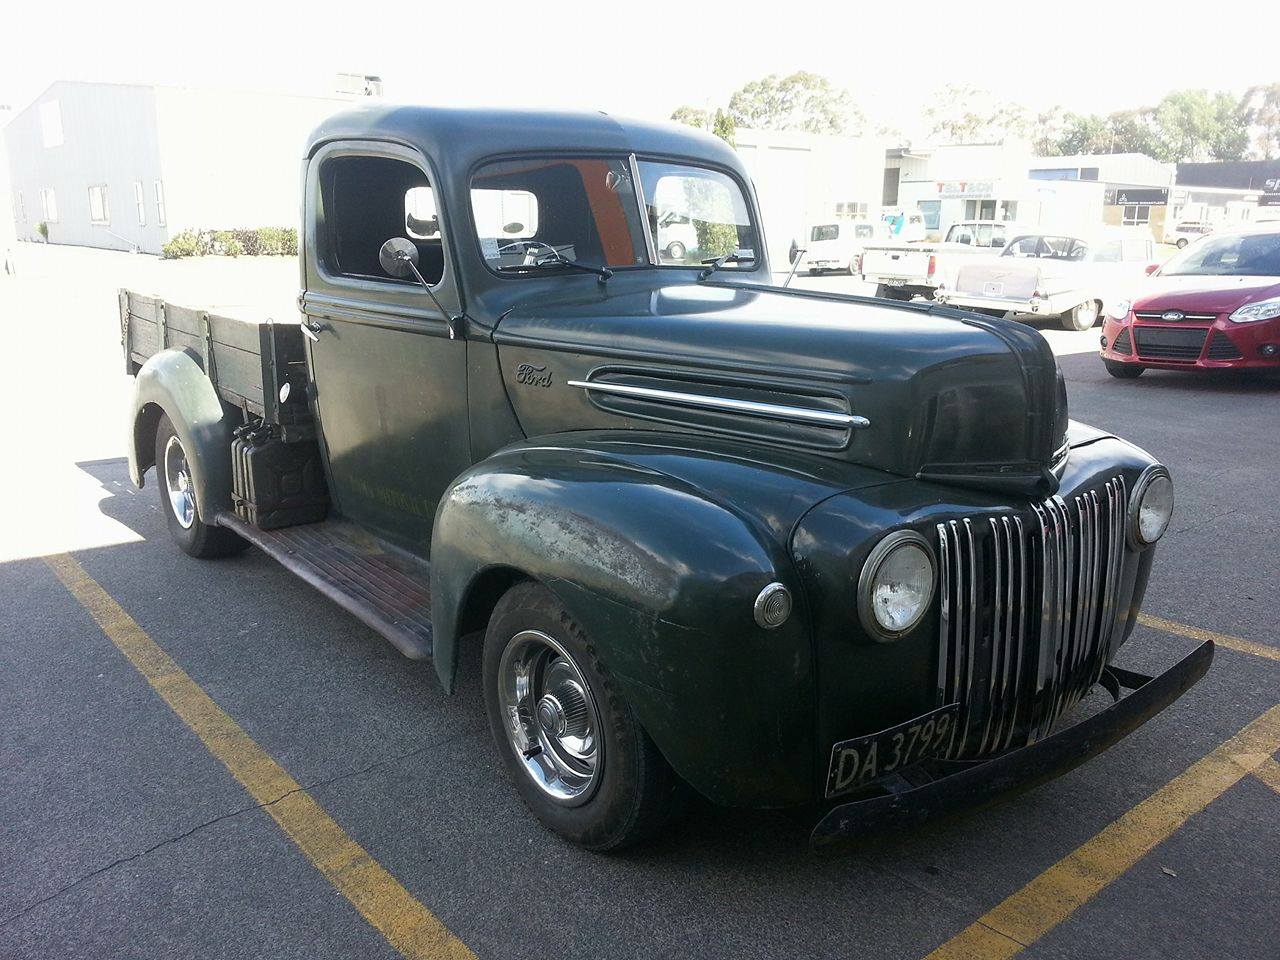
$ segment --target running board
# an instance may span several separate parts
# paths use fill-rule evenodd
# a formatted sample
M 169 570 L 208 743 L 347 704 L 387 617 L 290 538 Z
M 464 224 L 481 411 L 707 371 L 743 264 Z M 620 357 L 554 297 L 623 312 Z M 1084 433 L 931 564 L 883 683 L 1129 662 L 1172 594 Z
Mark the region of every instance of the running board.
M 332 520 L 264 531 L 229 512 L 221 512 L 215 521 L 243 537 L 390 641 L 407 657 L 421 660 L 431 656 L 433 636 L 430 610 L 429 565 L 381 541 L 353 524 Z

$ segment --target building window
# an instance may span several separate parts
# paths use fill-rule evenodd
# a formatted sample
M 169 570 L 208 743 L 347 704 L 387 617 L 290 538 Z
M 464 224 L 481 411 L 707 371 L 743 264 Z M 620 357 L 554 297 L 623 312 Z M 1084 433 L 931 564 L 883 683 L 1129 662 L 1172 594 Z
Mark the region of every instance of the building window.
M 135 201 L 138 223 L 141 227 L 146 225 L 146 207 L 144 186 L 142 181 L 135 181 L 134 185 Z
M 1150 205 L 1140 204 L 1131 204 L 1123 206 L 1123 217 L 1122 221 L 1124 225 L 1148 225 L 1150 222 Z
M 107 187 L 103 185 L 89 186 L 90 222 L 96 224 L 109 224 L 109 210 L 107 194 Z
M 868 204 L 864 202 L 837 202 L 835 206 L 835 214 L 838 219 L 866 219 L 869 212 Z
M 166 223 L 166 211 L 163 184 L 160 180 L 153 181 L 157 220 L 157 225 L 164 226 Z
M 927 201 L 918 201 L 917 204 L 918 211 L 923 215 L 926 229 L 929 230 L 938 230 L 940 227 L 940 217 L 941 201 L 937 200 L 931 200 Z
M 56 198 L 53 188 L 44 188 L 40 192 L 42 210 L 44 222 L 56 222 L 58 217 Z
M 47 148 L 63 145 L 64 140 L 59 101 L 54 100 L 41 104 L 39 108 L 39 119 L 43 146 Z
M 965 200 L 965 220 L 996 220 L 997 201 L 993 199 L 989 200 Z

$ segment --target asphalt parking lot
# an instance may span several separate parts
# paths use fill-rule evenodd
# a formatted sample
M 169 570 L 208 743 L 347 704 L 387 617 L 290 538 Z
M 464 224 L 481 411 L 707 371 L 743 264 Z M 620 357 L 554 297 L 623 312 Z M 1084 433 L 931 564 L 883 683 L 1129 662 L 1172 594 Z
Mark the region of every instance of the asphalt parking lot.
M 1279 378 L 1193 378 L 1153 371 L 1134 381 L 1113 381 L 1090 351 L 1097 333 L 1052 337 L 1067 378 L 1072 416 L 1136 441 L 1170 465 L 1179 501 L 1147 594 L 1147 620 L 1121 652 L 1121 665 L 1155 672 L 1190 650 L 1205 631 L 1222 641 L 1209 676 L 1169 709 L 1093 762 L 1008 804 L 902 836 L 868 838 L 829 856 L 809 853 L 805 826 L 785 816 L 699 807 L 655 844 L 617 857 L 582 853 L 543 831 L 525 812 L 493 753 L 472 663 L 465 663 L 458 695 L 443 696 L 430 665 L 412 662 L 258 551 L 210 564 L 185 558 L 169 541 L 154 487 L 133 489 L 122 457 L 124 396 L 113 287 L 156 280 L 154 260 L 33 250 L 18 280 L 0 283 L 0 403 L 4 412 L 0 500 L 0 957 L 579 957 L 1170 958 L 1274 958 L 1280 930 L 1280 631 L 1274 614 L 1280 580 Z M 247 296 L 277 295 L 295 279 L 279 265 L 237 265 Z M 174 275 L 190 293 L 200 278 Z

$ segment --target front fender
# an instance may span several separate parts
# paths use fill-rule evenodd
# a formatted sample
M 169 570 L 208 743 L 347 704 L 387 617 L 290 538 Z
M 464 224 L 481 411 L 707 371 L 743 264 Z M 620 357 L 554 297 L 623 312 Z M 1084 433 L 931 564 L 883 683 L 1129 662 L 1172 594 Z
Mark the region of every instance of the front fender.
M 143 487 L 145 471 L 154 464 L 155 431 L 162 414 L 167 415 L 173 424 L 185 451 L 195 487 L 199 514 L 208 521 L 222 511 L 231 508 L 231 469 L 230 448 L 234 426 L 213 385 L 198 362 L 187 351 L 167 349 L 150 356 L 136 375 L 131 415 L 129 458 L 130 477 L 137 486 Z
M 583 628 L 652 739 L 678 773 L 713 801 L 738 805 L 779 806 L 808 801 L 812 790 L 813 660 L 801 591 L 784 543 L 767 524 L 722 496 L 629 453 L 623 447 L 568 436 L 555 445 L 528 442 L 502 451 L 463 474 L 446 493 L 435 519 L 432 550 L 434 660 L 442 681 L 451 688 L 456 668 L 458 638 L 470 592 L 490 570 L 503 569 L 536 579 L 553 591 Z M 761 588 L 777 580 L 792 590 L 797 609 L 783 627 L 769 632 L 755 624 L 752 605 Z

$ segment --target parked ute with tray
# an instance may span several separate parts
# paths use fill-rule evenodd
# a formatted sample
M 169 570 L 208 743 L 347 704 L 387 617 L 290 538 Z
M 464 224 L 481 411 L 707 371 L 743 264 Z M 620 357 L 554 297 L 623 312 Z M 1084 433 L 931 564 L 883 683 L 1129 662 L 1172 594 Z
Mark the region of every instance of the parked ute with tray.
M 415 657 L 430 657 L 443 687 L 453 689 L 460 659 L 476 656 L 496 748 L 527 805 L 549 828 L 590 849 L 613 849 L 656 832 L 690 788 L 723 805 L 816 810 L 815 843 L 964 808 L 1052 777 L 1094 755 L 1168 705 L 1208 669 L 1210 643 L 1154 679 L 1109 665 L 1135 624 L 1155 551 L 1173 507 L 1167 470 L 1128 442 L 1068 421 L 1063 380 L 1041 335 L 1020 325 L 945 309 L 775 288 L 749 178 L 729 146 L 695 130 L 588 115 L 376 107 L 337 116 L 317 129 L 304 156 L 300 323 L 248 323 L 121 292 L 126 364 L 136 380 L 129 468 L 137 484 L 152 466 L 171 533 L 188 554 L 214 558 L 254 544 Z M 700 234 L 722 251 L 708 265 L 676 263 L 655 245 L 659 196 L 679 196 Z M 1071 727 L 1060 721 L 1098 683 L 1118 701 Z
M 863 281 L 876 285 L 876 297 L 910 301 L 916 295 L 932 300 L 938 287 L 947 285 L 954 277 L 961 264 L 973 256 L 997 253 L 1017 228 L 1012 224 L 1002 221 L 971 220 L 952 224 L 942 242 L 934 243 L 912 241 L 891 243 L 875 242 L 866 244 L 860 256 L 858 271 Z

